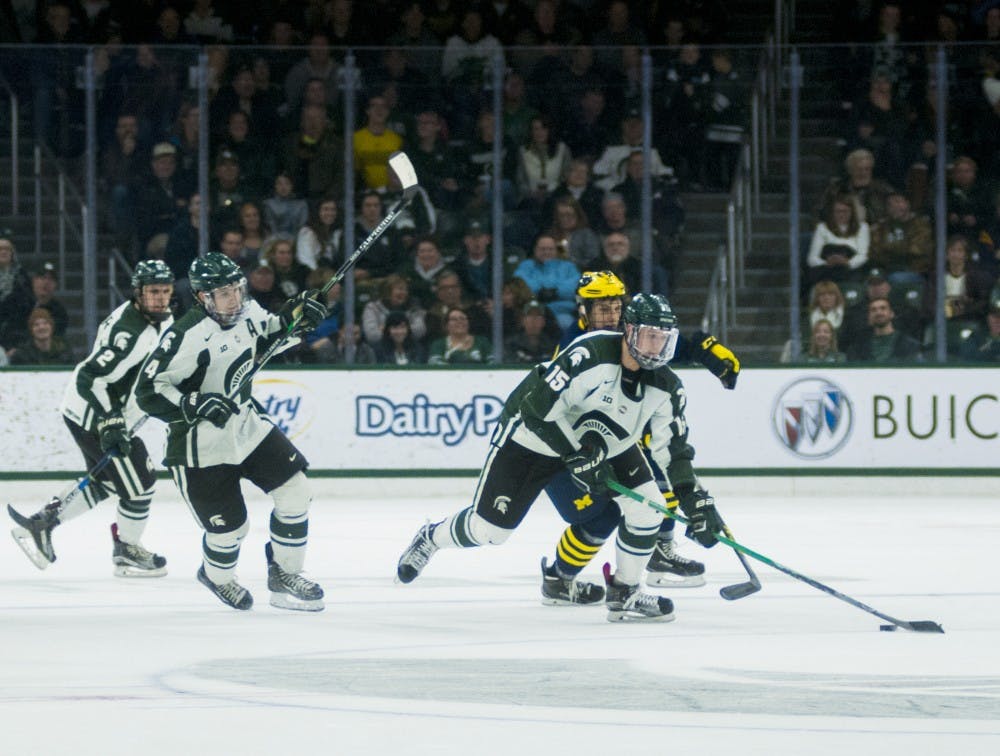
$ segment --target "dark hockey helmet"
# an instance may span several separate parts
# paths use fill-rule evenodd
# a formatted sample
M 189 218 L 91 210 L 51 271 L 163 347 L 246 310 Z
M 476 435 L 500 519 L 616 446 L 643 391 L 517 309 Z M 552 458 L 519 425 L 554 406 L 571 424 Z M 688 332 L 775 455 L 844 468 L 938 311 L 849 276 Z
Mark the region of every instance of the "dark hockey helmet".
M 192 264 L 189 271 L 189 279 L 192 290 L 203 294 L 201 302 L 209 316 L 224 326 L 232 325 L 244 315 L 249 305 L 246 279 L 241 269 L 231 260 L 220 252 L 210 252 L 203 257 L 197 258 Z
M 654 369 L 664 366 L 673 358 L 679 337 L 678 322 L 666 297 L 656 294 L 638 293 L 625 308 L 624 315 L 626 341 L 630 354 L 643 368 Z
M 144 287 L 152 285 L 173 285 L 174 277 L 170 268 L 162 260 L 150 259 L 141 261 L 135 267 L 131 279 L 135 299 L 142 314 L 149 320 L 153 322 L 161 322 L 170 317 L 169 296 L 164 299 L 162 294 L 144 295 Z
M 583 272 L 577 284 L 576 297 L 580 328 L 586 331 L 591 325 L 591 313 L 593 305 L 596 301 L 612 299 L 622 300 L 626 293 L 626 287 L 620 278 L 610 271 L 587 271 Z M 598 327 L 619 329 L 620 324 L 597 323 Z

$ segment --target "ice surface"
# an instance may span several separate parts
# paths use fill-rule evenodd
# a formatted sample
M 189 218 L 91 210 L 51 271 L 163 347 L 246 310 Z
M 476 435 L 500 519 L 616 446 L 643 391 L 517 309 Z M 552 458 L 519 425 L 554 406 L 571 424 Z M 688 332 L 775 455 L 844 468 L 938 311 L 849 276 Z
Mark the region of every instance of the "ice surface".
M 244 544 L 239 577 L 257 598 L 255 610 L 243 614 L 227 608 L 195 581 L 201 534 L 170 482 L 162 480 L 144 543 L 169 559 L 167 578 L 127 581 L 112 577 L 109 503 L 57 529 L 54 538 L 58 561 L 43 573 L 34 568 L 6 535 L 0 550 L 0 752 L 40 754 L 605 754 L 636 753 L 702 756 L 713 754 L 999 754 L 1000 745 L 1000 604 L 997 587 L 1000 508 L 990 496 L 807 495 L 774 497 L 735 493 L 716 497 L 738 541 L 895 617 L 941 622 L 946 635 L 878 632 L 881 620 L 755 562 L 764 590 L 734 603 L 719 598 L 718 587 L 747 579 L 733 553 L 721 546 L 708 551 L 682 538 L 683 554 L 707 562 L 708 586 L 664 592 L 675 600 L 677 621 L 667 624 L 609 624 L 602 607 L 544 607 L 539 600 L 539 559 L 551 553 L 563 526 L 548 503 L 541 500 L 504 546 L 438 552 L 419 580 L 405 587 L 391 581 L 398 556 L 425 518 L 437 519 L 465 505 L 464 495 L 418 498 L 419 486 L 386 482 L 382 500 L 344 495 L 335 480 L 319 484 L 311 520 L 308 574 L 325 586 L 328 609 L 313 616 L 268 607 L 264 555 L 268 505 L 261 495 L 249 496 L 252 530 Z M 64 483 L 3 483 L 4 499 L 30 514 Z M 607 547 L 585 573 L 593 580 L 613 551 Z

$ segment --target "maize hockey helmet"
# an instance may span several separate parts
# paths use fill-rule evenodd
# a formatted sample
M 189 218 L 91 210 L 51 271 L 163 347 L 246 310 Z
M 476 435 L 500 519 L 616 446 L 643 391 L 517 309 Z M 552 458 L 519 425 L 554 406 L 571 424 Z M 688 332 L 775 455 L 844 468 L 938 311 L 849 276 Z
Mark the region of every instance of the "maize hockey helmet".
M 666 365 L 673 357 L 679 337 L 678 322 L 666 297 L 661 295 L 640 293 L 636 295 L 624 309 L 625 335 L 627 346 L 632 357 L 645 369 L 655 369 Z
M 203 257 L 198 258 L 192 263 L 189 273 L 189 279 L 192 290 L 203 294 L 201 302 L 209 316 L 225 327 L 231 325 L 243 317 L 249 306 L 250 300 L 247 291 L 247 281 L 241 269 L 231 260 L 220 252 L 210 252 Z
M 151 259 L 141 261 L 136 265 L 131 278 L 131 284 L 134 291 L 134 298 L 142 314 L 151 322 L 162 322 L 171 316 L 169 294 L 164 300 L 162 293 L 158 294 L 148 295 L 144 292 L 145 286 L 156 285 L 165 286 L 174 284 L 174 277 L 170 268 L 162 260 Z
M 618 330 L 620 326 L 620 309 L 617 317 L 610 312 L 603 313 L 604 317 L 594 317 L 593 308 L 595 303 L 604 300 L 617 300 L 620 308 L 620 304 L 626 293 L 626 288 L 622 280 L 613 273 L 606 271 L 587 271 L 583 272 L 577 284 L 576 297 L 580 328 L 586 330 L 592 327 L 601 329 Z M 606 322 L 610 317 L 614 322 Z

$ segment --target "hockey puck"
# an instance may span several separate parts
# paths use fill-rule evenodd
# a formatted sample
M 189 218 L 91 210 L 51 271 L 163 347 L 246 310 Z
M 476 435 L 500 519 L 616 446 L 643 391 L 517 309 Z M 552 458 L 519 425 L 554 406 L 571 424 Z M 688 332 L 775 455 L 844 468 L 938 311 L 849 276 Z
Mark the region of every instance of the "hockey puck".
M 893 632 L 898 628 L 894 625 L 889 624 L 880 625 L 880 631 Z

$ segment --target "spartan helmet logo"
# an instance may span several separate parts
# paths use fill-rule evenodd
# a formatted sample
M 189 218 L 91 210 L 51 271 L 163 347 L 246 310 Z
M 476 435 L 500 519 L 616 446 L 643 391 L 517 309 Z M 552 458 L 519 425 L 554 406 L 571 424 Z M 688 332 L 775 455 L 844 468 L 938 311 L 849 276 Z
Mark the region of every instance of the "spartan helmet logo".
M 497 496 L 494 501 L 493 508 L 502 514 L 508 514 L 508 506 L 510 502 L 510 498 L 506 496 Z

